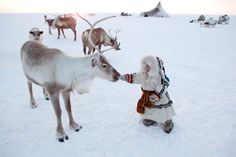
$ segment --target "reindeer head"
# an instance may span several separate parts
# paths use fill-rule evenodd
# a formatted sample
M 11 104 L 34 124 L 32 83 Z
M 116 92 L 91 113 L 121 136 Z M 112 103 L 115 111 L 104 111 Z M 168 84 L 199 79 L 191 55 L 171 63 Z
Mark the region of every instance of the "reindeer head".
M 41 31 L 37 28 L 32 28 L 29 32 L 29 40 L 33 40 L 40 41 L 42 40 L 42 37 L 43 31 Z
M 110 28 L 108 31 L 110 38 L 110 43 L 108 45 L 115 49 L 117 52 L 117 50 L 121 50 L 119 46 L 120 46 L 120 42 L 118 42 L 117 38 L 117 34 L 122 30 L 118 30 L 118 28 L 115 32 L 115 36 L 113 39 Z
M 47 19 L 46 21 L 49 27 L 51 27 L 54 20 L 55 19 Z
M 55 19 L 49 19 L 48 20 L 47 15 L 44 15 L 45 24 L 46 22 L 50 28 L 51 27 L 54 20 Z
M 118 43 L 116 36 L 115 38 L 111 38 L 110 40 L 110 44 L 107 44 L 116 50 L 117 52 L 117 50 L 121 50 L 119 46 L 120 46 L 120 42 Z
M 96 53 L 98 54 L 94 54 L 92 60 L 91 59 L 91 64 L 93 68 L 96 68 L 97 74 L 102 78 L 115 82 L 119 79 L 120 75 L 120 74 L 107 60 L 102 54 Z

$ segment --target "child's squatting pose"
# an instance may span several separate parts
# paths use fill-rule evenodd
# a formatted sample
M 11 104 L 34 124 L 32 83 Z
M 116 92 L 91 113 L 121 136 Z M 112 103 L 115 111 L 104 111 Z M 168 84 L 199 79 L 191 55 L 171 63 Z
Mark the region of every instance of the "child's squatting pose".
M 175 109 L 174 111 L 173 103 L 168 94 L 167 89 L 169 85 L 169 78 L 165 75 L 165 71 L 162 60 L 157 57 L 151 56 L 145 56 L 141 61 L 141 68 L 139 72 L 131 74 L 125 74 L 121 76 L 121 80 L 126 81 L 133 84 L 141 84 L 142 95 L 137 104 L 137 112 L 140 113 L 143 118 L 143 123 L 146 127 L 159 124 L 162 126 L 164 132 L 169 133 L 171 132 L 175 124 L 172 122 L 172 118 L 175 114 Z

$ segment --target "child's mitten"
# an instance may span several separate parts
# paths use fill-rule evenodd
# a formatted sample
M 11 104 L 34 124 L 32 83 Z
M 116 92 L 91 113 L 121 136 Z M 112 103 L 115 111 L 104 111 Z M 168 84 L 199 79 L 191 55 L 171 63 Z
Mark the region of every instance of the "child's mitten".
M 133 74 L 125 74 L 121 76 L 120 79 L 124 81 L 127 81 L 129 83 L 133 83 Z
M 160 96 L 156 94 L 153 94 L 149 96 L 149 101 L 154 103 L 155 102 L 160 100 Z

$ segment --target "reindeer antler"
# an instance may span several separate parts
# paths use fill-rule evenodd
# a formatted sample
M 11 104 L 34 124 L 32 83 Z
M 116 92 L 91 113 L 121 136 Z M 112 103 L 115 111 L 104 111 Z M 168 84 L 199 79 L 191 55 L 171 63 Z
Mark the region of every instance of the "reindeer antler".
M 91 39 L 91 35 L 92 31 L 94 28 L 97 23 L 98 25 L 98 23 L 108 19 L 116 17 L 117 16 L 111 16 L 103 18 L 97 21 L 92 24 L 87 20 L 81 16 L 77 13 L 76 13 L 78 17 L 79 17 L 85 21 L 89 24 L 91 28 L 89 32 L 89 37 L 88 38 L 89 42 L 98 52 L 103 53 L 107 51 L 111 50 L 114 48 L 110 48 L 103 50 L 102 51 L 97 48 Z
M 114 32 L 115 33 L 115 37 L 117 37 L 117 34 L 122 30 L 117 28 Z M 114 38 L 111 32 L 111 29 L 108 29 L 108 34 L 112 37 Z
M 117 36 L 117 34 L 121 32 L 121 31 L 122 30 L 117 28 L 115 32 L 115 36 Z
M 110 37 L 111 36 L 112 38 L 111 29 L 108 29 L 108 33 Z

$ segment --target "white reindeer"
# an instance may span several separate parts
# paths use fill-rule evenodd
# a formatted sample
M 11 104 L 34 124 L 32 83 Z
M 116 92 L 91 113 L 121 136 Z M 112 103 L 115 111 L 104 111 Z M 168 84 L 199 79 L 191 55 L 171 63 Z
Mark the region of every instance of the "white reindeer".
M 117 72 L 102 54 L 98 53 L 85 57 L 71 57 L 64 54 L 61 50 L 47 47 L 37 42 L 33 41 L 28 41 L 24 43 L 21 49 L 21 58 L 23 70 L 27 80 L 30 96 L 31 101 L 35 102 L 33 97 L 32 86 L 32 82 L 40 86 L 45 87 L 48 92 L 56 115 L 57 121 L 56 135 L 59 141 L 63 142 L 68 139 L 63 127 L 61 119 L 61 111 L 59 99 L 59 96 L 61 93 L 64 100 L 66 110 L 68 114 L 69 120 L 69 125 L 72 130 L 78 131 L 83 127 L 75 122 L 71 112 L 70 91 L 76 91 L 80 94 L 88 92 L 91 85 L 95 77 L 100 77 L 114 82 L 118 80 L 120 76 L 119 72 Z M 111 17 L 104 18 L 94 23 L 93 27 L 98 23 Z M 108 49 L 104 51 L 102 52 L 108 51 Z
M 29 31 L 29 40 L 36 41 L 40 43 L 42 43 L 43 39 L 43 31 L 42 31 L 38 28 L 35 27 L 33 28 Z M 49 100 L 49 96 L 48 93 L 47 93 L 45 88 L 43 88 L 43 93 L 46 100 Z M 36 102 L 35 102 L 33 98 L 31 101 L 31 106 L 32 108 L 36 108 L 37 106 Z

